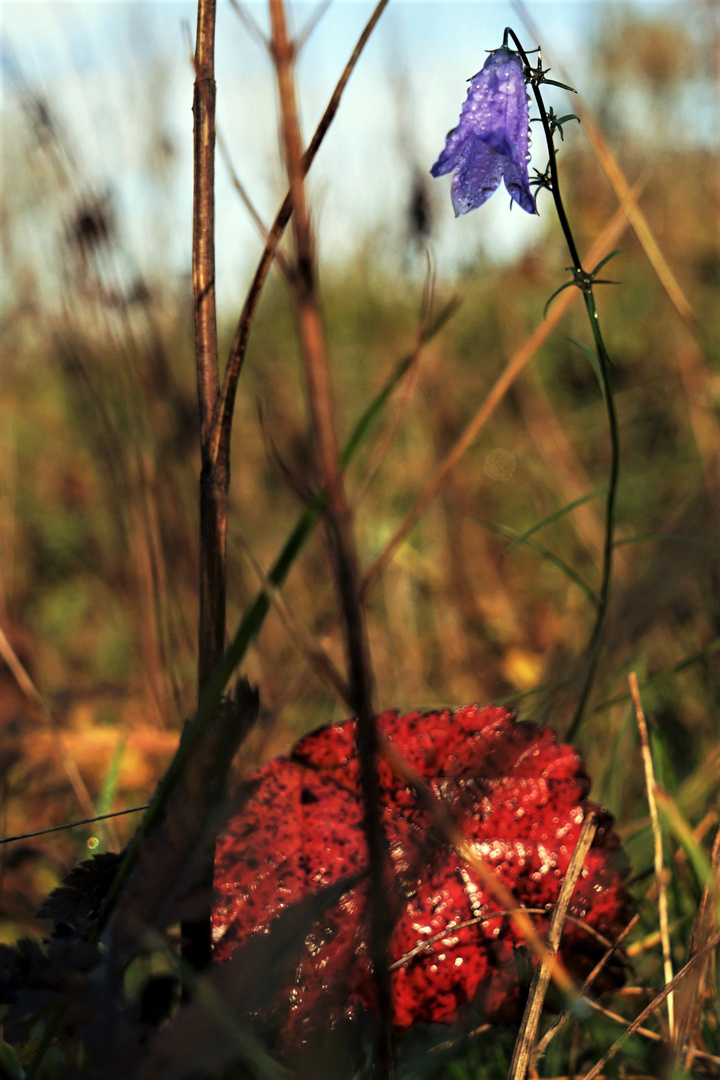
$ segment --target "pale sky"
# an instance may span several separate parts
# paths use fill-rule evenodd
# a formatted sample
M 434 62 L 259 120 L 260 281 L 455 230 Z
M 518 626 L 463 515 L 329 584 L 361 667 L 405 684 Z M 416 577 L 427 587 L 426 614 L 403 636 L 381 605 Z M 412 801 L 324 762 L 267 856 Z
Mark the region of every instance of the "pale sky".
M 27 86 L 46 97 L 87 187 L 111 191 L 125 235 L 139 264 L 148 271 L 161 253 L 164 266 L 177 275 L 189 268 L 193 72 L 188 62 L 183 25 L 194 31 L 195 5 L 174 0 L 5 0 L 1 7 L 1 42 L 6 61 L 2 104 L 12 110 L 13 87 L 6 73 L 15 66 Z M 504 27 L 511 24 L 529 49 L 534 45 L 511 3 L 450 0 L 392 0 L 352 77 L 336 119 L 312 170 L 311 195 L 320 234 L 321 256 L 326 262 L 347 257 L 370 231 L 392 250 L 402 248 L 410 180 L 415 167 L 426 175 L 457 119 L 466 93 L 466 80 L 480 70 L 487 51 L 500 45 Z M 229 148 L 237 172 L 265 221 L 271 221 L 284 189 L 279 155 L 273 74 L 267 56 L 226 1 L 220 0 L 217 43 L 218 127 Z M 546 226 L 550 208 L 541 196 L 541 221 L 510 205 L 503 190 L 479 211 L 455 221 L 450 204 L 448 176 L 430 184 L 437 229 L 433 244 L 439 274 L 451 274 L 481 251 L 489 258 L 506 258 L 534 241 Z M 359 0 L 335 0 L 306 44 L 298 68 L 304 135 L 309 138 L 373 5 Z M 589 76 L 589 49 L 603 3 L 529 0 L 528 8 L 553 52 L 582 93 Z M 221 298 L 241 295 L 261 248 L 257 234 L 230 183 L 222 159 L 217 162 L 218 275 Z M 9 188 L 23 147 L 5 137 L 2 148 L 3 176 Z M 172 149 L 172 168 L 160 170 L 155 149 L 160 135 Z M 625 6 L 645 12 L 672 12 L 678 5 L 636 2 Z M 315 5 L 297 4 L 292 8 L 295 28 L 301 28 Z M 257 0 L 247 6 L 260 24 L 266 25 L 266 7 Z M 551 98 L 559 111 L 571 111 L 567 95 L 557 90 Z M 542 153 L 533 162 L 544 169 Z

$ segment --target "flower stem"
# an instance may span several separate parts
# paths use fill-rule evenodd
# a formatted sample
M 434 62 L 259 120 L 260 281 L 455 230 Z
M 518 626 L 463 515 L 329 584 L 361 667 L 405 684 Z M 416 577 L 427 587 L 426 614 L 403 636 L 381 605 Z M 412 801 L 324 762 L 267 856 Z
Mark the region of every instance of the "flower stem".
M 579 730 L 593 685 L 601 651 L 603 629 L 610 596 L 614 539 L 616 500 L 619 476 L 620 450 L 617 417 L 609 374 L 611 360 L 602 336 L 592 284 L 593 275 L 584 270 L 561 197 L 553 129 L 539 88 L 542 78 L 541 72 L 536 78 L 530 77 L 530 82 L 546 140 L 549 158 L 550 188 L 561 228 L 570 254 L 575 282 L 581 288 L 598 358 L 601 385 L 607 413 L 611 447 L 610 472 L 606 504 L 602 570 L 602 577 L 595 622 L 588 646 L 588 665 L 580 697 L 566 739 L 573 739 Z M 528 73 L 533 71 L 525 51 L 513 30 L 507 27 L 504 36 L 504 47 L 511 37 Z
M 591 692 L 600 655 L 602 640 L 602 631 L 609 603 L 614 545 L 615 515 L 620 459 L 619 433 L 616 410 L 609 377 L 610 359 L 606 349 L 600 328 L 592 287 L 584 295 L 585 304 L 593 331 L 608 419 L 611 447 L 610 473 L 606 503 L 605 527 L 601 584 L 595 622 L 588 647 L 588 666 L 583 687 L 573 719 L 565 737 L 570 740 L 575 737 L 582 722 L 587 701 Z

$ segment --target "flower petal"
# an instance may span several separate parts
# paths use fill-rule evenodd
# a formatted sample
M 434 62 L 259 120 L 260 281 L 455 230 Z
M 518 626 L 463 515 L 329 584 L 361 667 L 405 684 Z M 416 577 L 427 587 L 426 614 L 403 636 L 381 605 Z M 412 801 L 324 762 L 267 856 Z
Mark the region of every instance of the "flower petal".
M 503 172 L 503 166 L 506 160 L 489 147 L 477 136 L 469 136 L 465 141 L 459 157 L 458 165 L 451 186 L 451 195 L 455 215 L 460 216 L 482 205 L 498 188 Z
M 529 186 L 527 167 L 522 169 L 506 159 L 503 164 L 502 170 L 505 187 L 513 200 L 528 213 L 537 215 L 536 199 Z
M 511 160 L 516 166 L 526 167 L 528 156 L 529 120 L 526 88 L 522 62 L 517 54 L 501 48 L 489 57 L 481 74 L 485 74 L 485 90 L 489 99 L 480 136 L 490 147 Z
M 431 175 L 436 178 L 440 176 L 445 175 L 457 167 L 464 140 L 464 136 L 455 137 L 458 129 L 456 128 L 448 133 L 445 147 L 432 167 L 430 171 Z
M 512 198 L 528 213 L 537 213 L 535 199 L 529 187 L 528 166 L 529 127 L 528 104 L 523 64 L 518 54 L 504 47 L 491 53 L 480 72 L 472 78 L 457 127 L 448 134 L 444 148 L 430 171 L 435 178 L 456 170 L 451 189 L 452 200 L 456 217 L 482 205 L 498 187 L 502 176 Z

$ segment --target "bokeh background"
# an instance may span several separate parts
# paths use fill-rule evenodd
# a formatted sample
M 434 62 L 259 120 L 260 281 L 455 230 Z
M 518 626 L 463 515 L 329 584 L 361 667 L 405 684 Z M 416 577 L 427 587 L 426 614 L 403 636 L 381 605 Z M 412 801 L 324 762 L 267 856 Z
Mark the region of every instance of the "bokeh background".
M 548 194 L 540 194 L 538 219 L 510 210 L 504 192 L 466 219 L 453 219 L 447 179 L 432 182 L 428 171 L 458 115 L 470 78 L 510 24 L 530 49 L 540 40 L 558 78 L 571 82 L 629 184 L 640 182 L 645 235 L 625 225 L 600 303 L 617 397 L 622 447 L 615 585 L 598 681 L 581 738 L 597 797 L 614 811 L 638 869 L 651 859 L 627 675 L 638 671 L 661 776 L 700 840 L 717 819 L 720 646 L 718 371 L 720 171 L 718 167 L 720 15 L 712 1 L 680 3 L 392 3 L 370 41 L 310 177 L 340 432 L 345 433 L 415 340 L 430 268 L 436 310 L 456 296 L 462 301 L 447 324 L 425 347 L 349 471 L 361 561 L 369 567 L 478 410 L 501 371 L 543 321 L 544 302 L 565 279 L 568 259 Z M 198 458 L 190 277 L 193 5 L 95 2 L 5 3 L 1 9 L 2 129 L 0 451 L 0 837 L 147 802 L 195 697 Z M 404 709 L 513 698 L 522 716 L 568 729 L 595 612 L 585 589 L 598 589 L 609 450 L 603 399 L 582 347 L 590 344 L 579 297 L 537 350 L 367 596 L 378 706 Z M 234 629 L 313 488 L 303 389 L 291 298 L 276 271 L 263 296 L 240 386 L 235 425 L 229 532 L 229 629 Z M 236 189 L 240 183 L 267 225 L 284 195 L 272 68 L 262 41 L 267 26 L 264 6 L 220 4 L 218 42 L 218 281 L 222 356 L 226 354 L 263 240 Z M 299 733 L 344 716 L 344 708 L 308 657 L 318 645 L 343 664 L 329 564 L 318 532 L 296 565 L 244 668 L 261 690 L 262 720 L 240 756 L 244 769 L 290 746 Z M 137 820 L 129 817 L 0 847 L 0 941 L 35 932 L 37 903 L 81 855 L 121 844 Z M 305 136 L 309 138 L 372 6 L 338 0 L 324 10 L 294 4 L 293 24 L 305 41 L 297 65 Z M 559 155 L 564 193 L 582 253 L 618 211 L 619 198 L 582 126 L 570 122 Z M 508 553 L 511 540 L 585 495 L 589 498 Z M 575 107 L 565 92 L 551 89 L 548 99 L 562 115 Z M 546 167 L 538 131 L 532 162 Z

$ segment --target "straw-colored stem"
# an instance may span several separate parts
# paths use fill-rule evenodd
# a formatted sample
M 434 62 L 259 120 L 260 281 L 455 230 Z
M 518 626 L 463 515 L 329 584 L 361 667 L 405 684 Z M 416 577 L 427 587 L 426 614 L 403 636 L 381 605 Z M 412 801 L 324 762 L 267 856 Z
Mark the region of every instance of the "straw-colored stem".
M 639 732 L 654 846 L 654 871 L 656 880 L 660 934 L 663 957 L 664 976 L 666 985 L 672 982 L 673 974 L 664 865 L 662 835 L 655 793 L 656 785 L 652 757 L 649 742 L 647 725 L 635 672 L 630 672 L 628 679 Z M 671 1041 L 674 1037 L 675 1029 L 675 1014 L 673 993 L 669 993 L 667 1000 L 668 1022 Z
M 544 1001 L 557 959 L 563 927 L 566 919 L 571 898 L 597 830 L 597 816 L 590 812 L 585 820 L 561 887 L 546 938 L 546 951 L 535 972 L 519 1032 L 516 1040 L 508 1076 L 509 1080 L 524 1080 L 531 1061 Z

